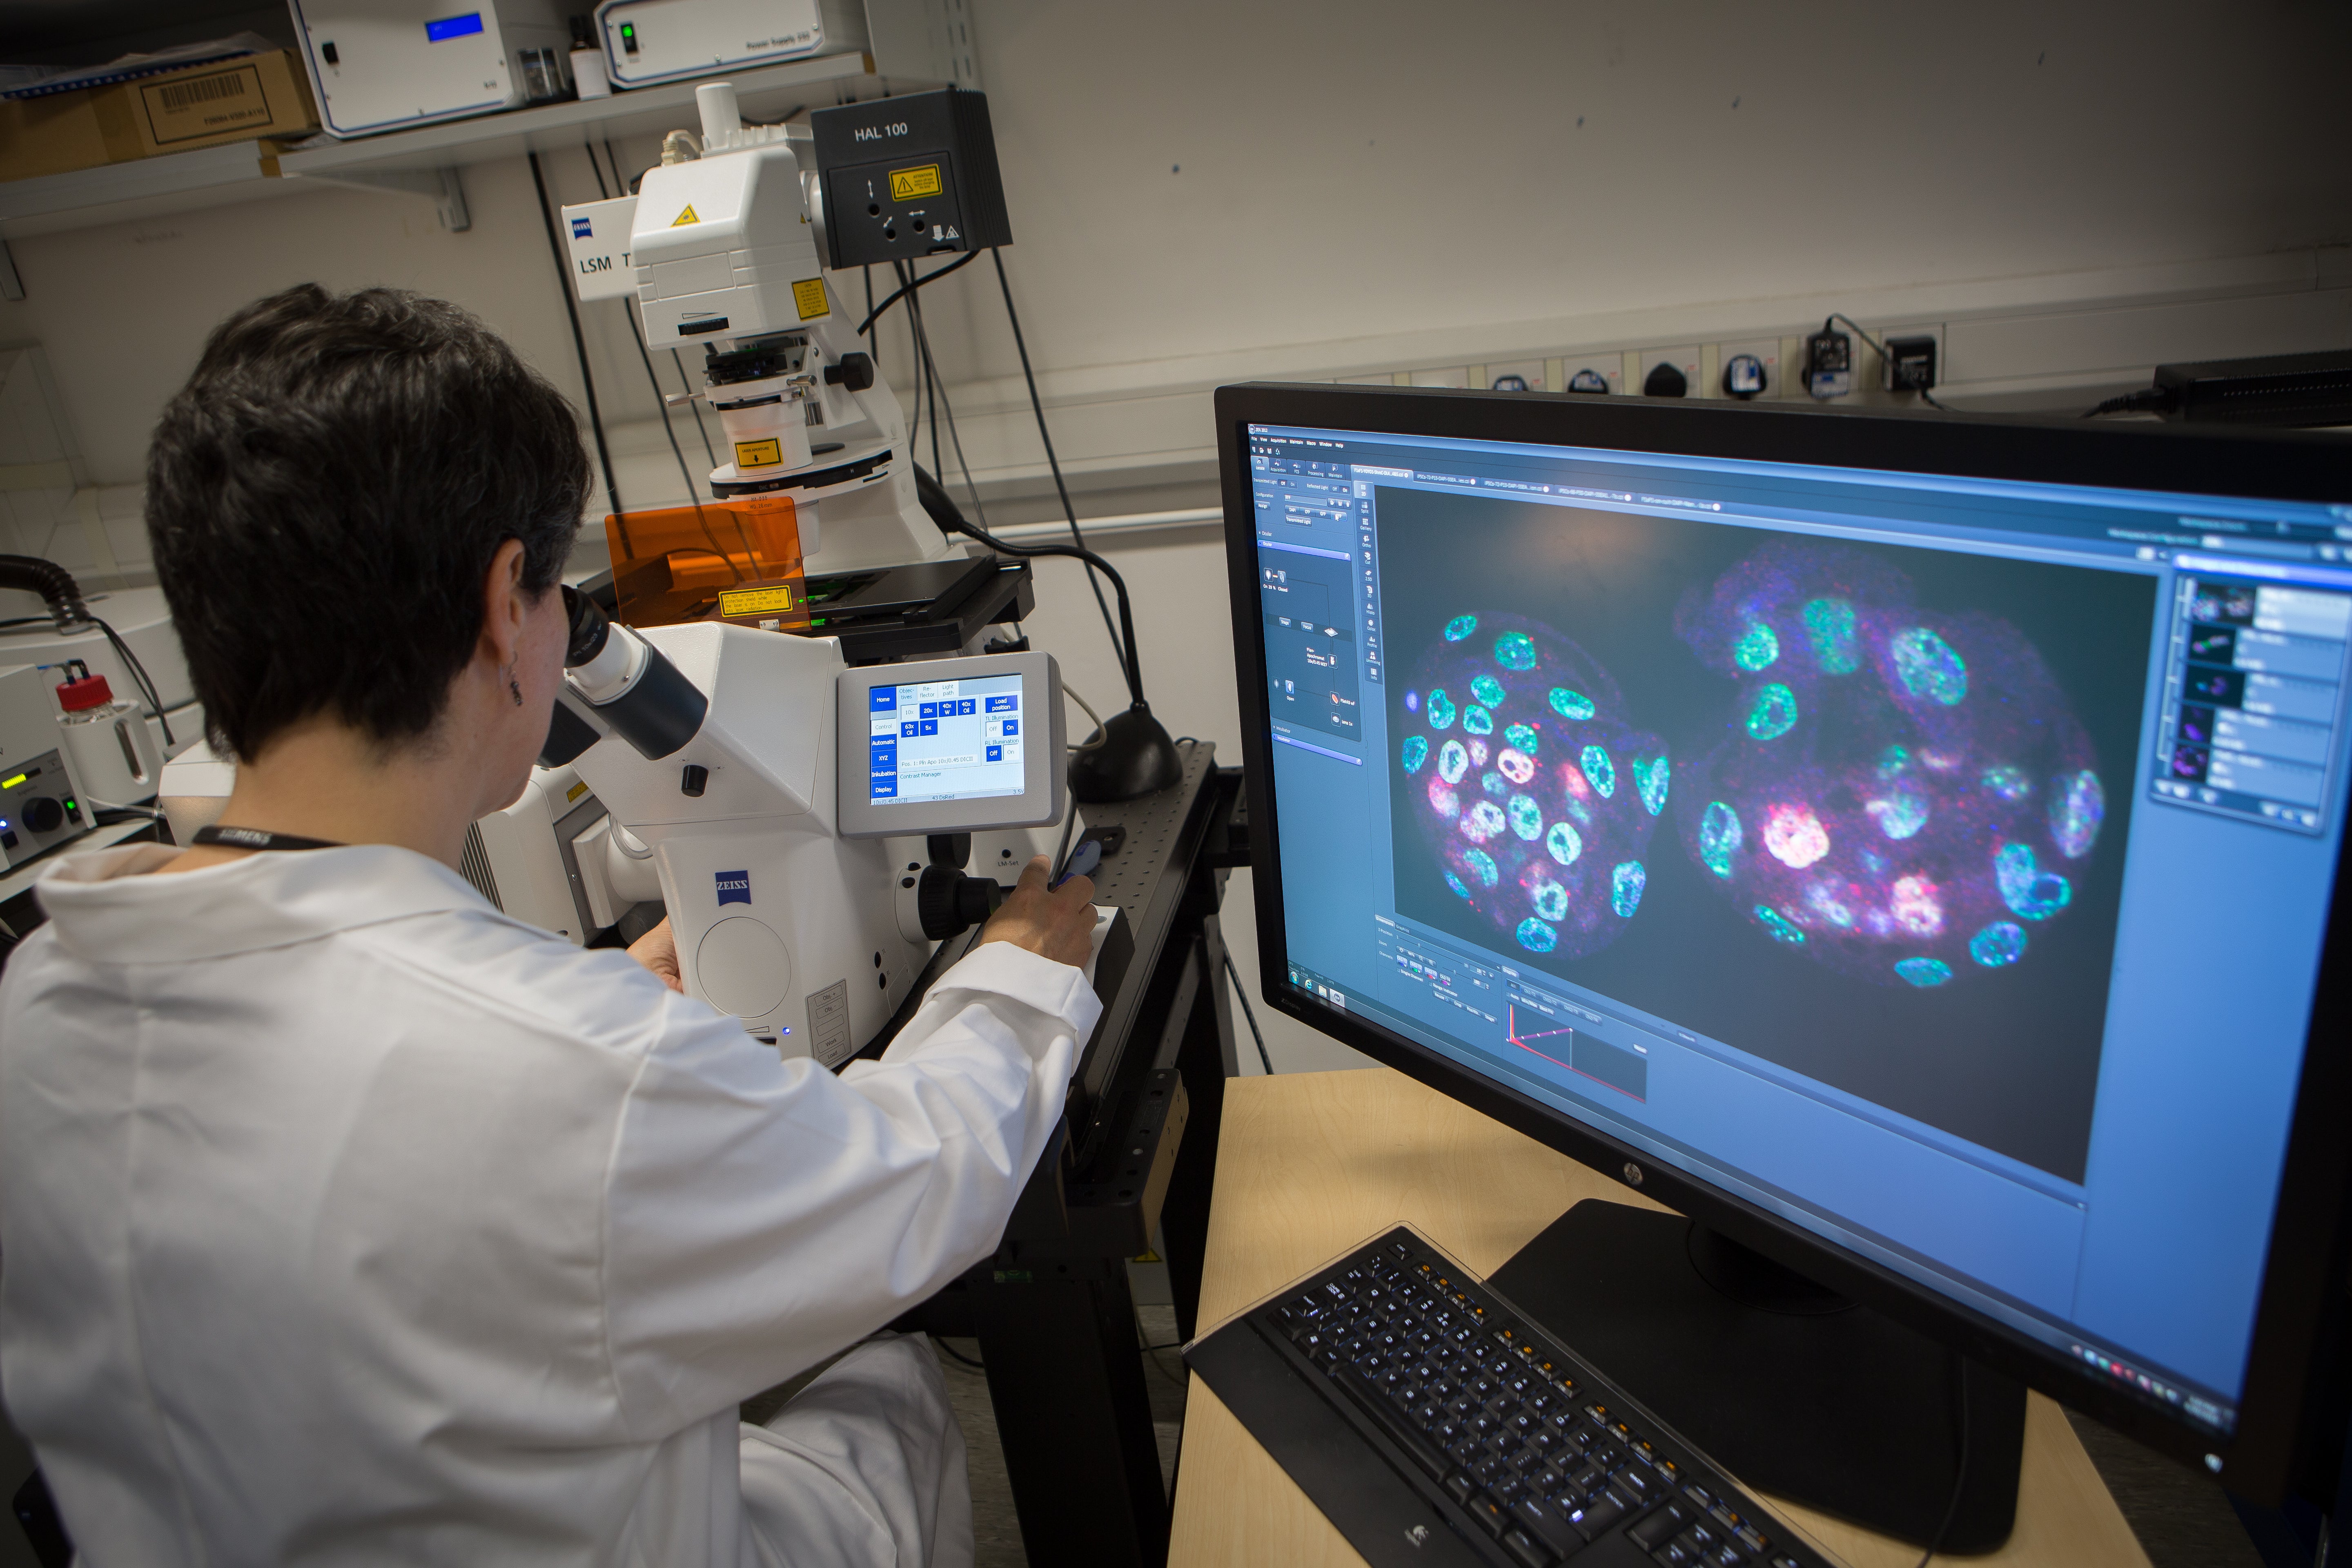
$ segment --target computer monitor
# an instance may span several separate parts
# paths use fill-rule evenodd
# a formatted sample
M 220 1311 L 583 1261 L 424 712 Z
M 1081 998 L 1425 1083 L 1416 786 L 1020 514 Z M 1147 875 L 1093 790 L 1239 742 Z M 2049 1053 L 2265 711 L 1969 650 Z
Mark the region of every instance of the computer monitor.
M 1742 1247 L 2217 1475 L 2242 1495 L 2277 1497 L 2343 1432 L 2316 1346 L 2340 1328 L 2352 1100 L 2342 870 L 2352 733 L 2352 450 L 2335 437 L 1541 395 L 1265 384 L 1221 389 L 1216 403 L 1250 804 L 1262 989 L 1273 1006 L 1630 1184 Z

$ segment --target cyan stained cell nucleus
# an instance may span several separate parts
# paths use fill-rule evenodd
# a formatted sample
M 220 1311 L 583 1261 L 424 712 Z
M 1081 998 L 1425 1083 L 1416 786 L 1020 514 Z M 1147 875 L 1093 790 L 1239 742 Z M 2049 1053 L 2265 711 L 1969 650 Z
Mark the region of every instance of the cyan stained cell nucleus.
M 1565 821 L 1553 823 L 1545 837 L 1546 848 L 1554 859 L 1564 866 L 1574 863 L 1582 852 L 1582 839 L 1575 827 Z
M 1492 714 L 1485 706 L 1472 703 L 1462 711 L 1462 722 L 1464 732 L 1476 736 L 1485 736 L 1493 733 L 1494 726 Z
M 2011 921 L 1998 921 L 1985 927 L 1971 938 L 1969 947 L 1970 955 L 1976 963 L 1989 968 L 2005 967 L 2019 961 L 2026 951 L 2029 938 L 2022 928 Z
M 2003 801 L 2013 804 L 2023 800 L 2032 791 L 2032 782 L 2022 770 L 2012 765 L 2002 764 L 1987 768 L 1980 775 L 1979 782 L 1983 788 Z
M 1730 878 L 1733 868 L 1733 858 L 1741 846 L 1743 837 L 1741 823 L 1736 811 L 1723 801 L 1709 802 L 1703 815 L 1698 834 L 1701 858 L 1710 870 L 1721 878 Z
M 1563 717 L 1577 721 L 1589 721 L 1595 716 L 1596 709 L 1591 700 L 1581 693 L 1564 688 L 1552 688 L 1548 695 L 1550 707 Z
M 1471 891 L 1453 871 L 1448 870 L 1444 873 L 1444 881 L 1452 891 L 1459 897 L 1468 900 L 1472 896 Z
M 2021 918 L 2035 921 L 2044 920 L 2064 909 L 2071 900 L 2071 887 L 2065 876 L 2039 868 L 2033 849 L 2028 845 L 2014 843 L 2003 845 L 1994 856 L 1995 883 L 2006 906 Z
M 1816 662 L 1826 675 L 1852 674 L 1861 667 L 1854 607 L 1843 599 L 1822 598 L 1807 602 L 1801 612 Z
M 1471 635 L 1476 628 L 1478 622 L 1475 614 L 1467 614 L 1454 617 L 1449 621 L 1444 629 L 1444 636 L 1448 642 L 1460 642 Z
M 1547 921 L 1557 921 L 1564 918 L 1568 910 L 1569 898 L 1565 887 L 1548 879 L 1536 884 L 1531 890 L 1531 903 L 1537 914 Z
M 1927 797 L 1898 785 L 1881 797 L 1867 801 L 1864 809 L 1877 823 L 1881 830 L 1888 838 L 1899 841 L 1915 837 L 1926 825 L 1930 816 Z
M 1481 774 L 1481 789 L 1493 799 L 1499 800 L 1506 798 L 1509 793 L 1508 784 L 1498 771 L 1490 770 Z
M 1604 748 L 1597 745 L 1587 745 L 1582 751 L 1580 760 L 1581 772 L 1593 789 L 1605 799 L 1613 797 L 1616 780 L 1614 765 Z
M 1524 632 L 1512 631 L 1496 637 L 1493 651 L 1496 660 L 1504 668 L 1516 671 L 1525 671 L 1534 668 L 1538 656 L 1533 639 Z
M 1496 836 L 1504 829 L 1507 820 L 1503 808 L 1491 800 L 1480 800 L 1465 813 L 1462 820 L 1462 831 L 1475 842 L 1483 842 Z
M 1498 879 L 1498 868 L 1493 858 L 1482 850 L 1472 849 L 1465 853 L 1464 861 L 1483 888 L 1492 889 Z
M 1456 714 L 1455 706 L 1443 689 L 1433 689 L 1428 695 L 1428 721 L 1433 730 L 1444 731 L 1453 726 Z
M 1912 766 L 1909 750 L 1899 744 L 1886 746 L 1876 761 L 1876 771 L 1879 777 L 1888 779 L 1898 777 Z
M 2080 859 L 2092 849 L 2104 818 L 2104 789 L 2095 773 L 2085 770 L 2070 774 L 2061 774 L 2052 780 L 2048 822 L 2054 843 L 2068 859 Z
M 1779 911 L 1766 905 L 1755 905 L 1752 913 L 1776 941 L 1790 945 L 1801 945 L 1806 942 L 1805 932 Z
M 1512 747 L 1531 757 L 1538 752 L 1540 740 L 1539 733 L 1534 726 L 1524 723 L 1515 723 L 1506 727 L 1504 733 L 1505 740 Z
M 1470 764 L 1469 753 L 1458 740 L 1447 740 L 1441 748 L 1438 758 L 1438 775 L 1448 784 L 1458 783 L 1465 773 Z
M 1532 952 L 1540 953 L 1551 952 L 1557 944 L 1558 935 L 1556 928 L 1541 920 L 1531 917 L 1520 922 L 1516 931 L 1517 939 L 1522 946 Z
M 1760 622 L 1751 622 L 1734 647 L 1733 657 L 1739 668 L 1749 671 L 1760 671 L 1776 662 L 1780 655 L 1779 638 L 1771 626 Z
M 1507 747 L 1496 757 L 1496 767 L 1503 776 L 1515 784 L 1528 784 L 1535 776 L 1536 765 L 1532 759 L 1515 748 Z
M 1898 679 L 1910 696 L 1928 698 L 1941 706 L 1955 706 L 1965 699 L 1969 688 L 1966 662 L 1938 634 L 1928 628 L 1916 626 L 1899 631 L 1889 641 L 1888 648 Z
M 1471 683 L 1472 693 L 1479 702 L 1490 708 L 1498 707 L 1505 701 L 1507 694 L 1501 683 L 1490 675 L 1481 673 L 1475 677 Z
M 1426 760 L 1429 752 L 1429 745 L 1425 737 L 1417 734 L 1407 737 L 1402 746 L 1402 756 L 1404 768 L 1408 773 L 1416 773 Z
M 1660 813 L 1667 799 L 1671 775 L 1671 763 L 1665 755 L 1651 758 L 1634 757 L 1632 767 L 1639 795 L 1647 812 L 1654 817 Z
M 1646 886 L 1646 869 L 1640 861 L 1628 861 L 1613 867 L 1612 877 L 1612 908 L 1619 917 L 1629 919 L 1636 912 Z
M 1534 799 L 1524 794 L 1511 795 L 1506 808 L 1513 833 L 1520 839 L 1533 841 L 1543 834 L 1543 820 L 1541 808 Z
M 1757 741 L 1769 742 L 1786 734 L 1797 723 L 1799 713 L 1797 699 L 1789 686 L 1776 682 L 1761 687 L 1753 700 L 1745 721 L 1746 731 Z
M 1899 961 L 1894 966 L 1895 974 L 1915 987 L 1930 988 L 1943 984 L 1951 978 L 1951 969 L 1940 960 L 1921 956 L 1915 956 Z

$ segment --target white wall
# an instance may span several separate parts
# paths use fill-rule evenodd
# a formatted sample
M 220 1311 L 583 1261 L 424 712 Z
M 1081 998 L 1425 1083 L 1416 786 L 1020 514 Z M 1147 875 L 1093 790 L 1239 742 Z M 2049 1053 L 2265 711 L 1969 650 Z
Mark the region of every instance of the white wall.
M 1089 515 L 1211 500 L 1208 389 L 1226 379 L 1356 375 L 1806 331 L 1829 310 L 1942 328 L 1952 396 L 2081 402 L 2083 389 L 2128 384 L 2157 361 L 2352 344 L 2352 163 L 2338 154 L 2352 11 L 2320 0 L 2144 0 L 2138 4 L 1891 5 L 1859 0 L 1783 5 L 1474 0 L 1441 6 L 1389 0 L 974 1 L 978 37 L 1016 240 L 1007 258 L 1061 446 Z M 421 201 L 336 189 L 10 242 L 28 298 L 0 305 L 0 342 L 43 342 L 90 473 L 104 486 L 135 483 L 148 428 L 214 321 L 247 299 L 296 281 L 400 285 L 449 297 L 478 312 L 576 399 L 580 381 L 527 166 L 510 160 L 465 171 L 473 229 L 445 234 Z M 1197 529 L 1116 541 L 1136 590 L 1150 694 L 1171 725 L 1239 756 L 1222 558 L 1213 532 Z M 929 314 L 975 466 L 997 521 L 1047 516 L 1041 464 L 987 261 L 937 287 Z M 628 502 L 674 502 L 683 490 L 615 303 L 583 309 Z M 1051 563 L 1033 629 L 1098 704 L 1118 689 L 1090 596 Z M 585 154 L 567 148 L 544 160 L 556 200 L 593 196 Z M 1326 1059 L 1303 1030 L 1267 1019 L 1286 1066 Z M 127 522 L 136 493 L 114 489 L 90 514 Z M 889 331 L 884 363 L 905 388 L 904 333 Z M 625 168 L 651 161 L 650 138 L 620 148 Z M 1236 907 L 1235 948 L 1248 963 L 1247 921 Z

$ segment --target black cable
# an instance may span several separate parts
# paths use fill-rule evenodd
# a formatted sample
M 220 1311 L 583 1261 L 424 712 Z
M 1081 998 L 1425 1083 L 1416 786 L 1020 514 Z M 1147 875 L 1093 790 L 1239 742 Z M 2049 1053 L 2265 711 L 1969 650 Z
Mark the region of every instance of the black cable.
M 681 379 L 681 385 L 688 397 L 688 405 L 695 419 L 701 443 L 704 447 L 707 459 L 714 469 L 718 467 L 713 447 L 698 399 L 694 396 L 694 389 L 689 374 L 684 365 L 681 354 L 677 349 L 672 348 L 669 352 Z
M 1870 347 L 1880 355 L 1882 362 L 1891 362 L 1891 358 L 1885 347 L 1849 316 L 1832 311 L 1825 321 L 1824 331 L 1833 322 L 1843 321 Z M 1916 392 L 1927 405 L 1944 412 L 1953 411 L 1934 397 L 1931 391 L 1926 388 L 1907 388 Z
M 1958 1455 L 1952 1491 L 1944 1518 L 1916 1568 L 1926 1568 L 1941 1546 L 1957 1516 L 1965 1488 L 1969 1440 L 1969 1405 L 1968 1397 L 1967 1361 L 1956 1351 L 1951 1352 L 1958 1406 Z
M 935 477 L 944 472 L 940 445 L 940 406 L 943 397 L 939 373 L 928 344 L 928 338 L 919 296 L 910 296 L 908 308 L 910 326 L 925 372 L 923 380 L 933 458 L 931 471 Z M 913 277 L 914 268 L 912 262 L 906 264 L 906 276 Z
M 940 1352 L 965 1366 L 974 1370 L 985 1371 L 984 1362 L 963 1355 L 948 1345 L 943 1338 L 934 1335 L 931 1342 Z
M 1073 541 L 1082 550 L 1086 545 L 1051 438 L 1040 396 L 999 247 L 990 248 L 1041 440 Z M 1108 631 L 1111 630 L 1109 610 L 1104 600 L 1099 584 L 1089 568 L 1088 580 Z M 1130 636 L 1127 651 L 1130 661 L 1138 658 Z M 1130 684 L 1139 689 L 1139 663 Z
M 571 281 L 570 270 L 553 217 L 550 214 L 547 191 L 538 154 L 535 150 L 527 154 L 551 257 L 558 270 L 562 294 L 569 320 L 594 438 L 611 508 L 615 514 L 625 510 L 617 487 L 584 342 L 581 321 Z
M 145 668 L 125 642 L 106 621 L 93 616 L 90 619 L 103 633 L 126 668 L 141 694 L 152 708 L 161 726 L 165 744 L 169 746 L 177 742 L 161 700 L 159 691 Z
M 1229 948 L 1223 951 L 1223 966 L 1231 979 L 1255 1042 L 1266 1076 L 1273 1076 L 1274 1072 L 1265 1040 L 1246 995 L 1246 987 L 1233 960 Z
M 890 295 L 877 307 L 869 306 L 869 310 L 854 335 L 866 335 L 877 319 L 902 298 L 909 296 L 926 285 L 959 269 L 977 258 L 979 251 L 971 251 L 952 262 L 928 274 L 916 276 L 913 271 L 916 263 L 893 263 L 894 269 L 902 264 L 909 269 L 901 278 L 901 287 Z
M 908 310 L 918 348 L 929 373 L 928 380 L 944 410 L 943 418 L 935 418 L 933 426 L 934 478 L 940 473 L 938 437 L 941 423 L 946 426 L 979 525 L 984 530 L 987 526 L 984 507 L 961 447 L 960 432 L 928 342 L 927 330 L 919 302 L 910 300 Z
M 1016 545 L 996 537 L 962 518 L 941 486 L 918 464 L 915 474 L 919 497 L 927 487 L 937 500 L 925 499 L 925 509 L 945 531 L 963 533 L 996 552 L 1017 558 L 1062 557 L 1080 559 L 1110 579 L 1118 604 L 1121 644 L 1127 651 L 1120 661 L 1128 681 L 1131 703 L 1141 706 L 1145 700 L 1132 653 L 1135 645 L 1129 596 L 1122 576 L 1103 558 L 1090 551 L 1062 544 Z

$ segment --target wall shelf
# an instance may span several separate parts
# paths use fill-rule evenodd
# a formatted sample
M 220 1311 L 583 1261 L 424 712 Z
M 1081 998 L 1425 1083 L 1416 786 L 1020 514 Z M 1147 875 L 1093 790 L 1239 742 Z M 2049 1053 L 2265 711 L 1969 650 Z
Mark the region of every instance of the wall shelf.
M 463 195 L 455 172 L 470 165 L 541 152 L 574 151 L 588 138 L 618 138 L 698 127 L 693 94 L 703 80 L 730 80 L 747 118 L 769 120 L 794 109 L 922 89 L 939 83 L 877 76 L 866 54 L 843 54 L 578 100 L 441 123 L 348 142 L 320 135 L 298 144 L 242 142 L 71 173 L 0 183 L 0 238 L 12 238 L 140 219 L 335 185 L 405 194 L 435 201 L 452 227 L 465 227 Z

